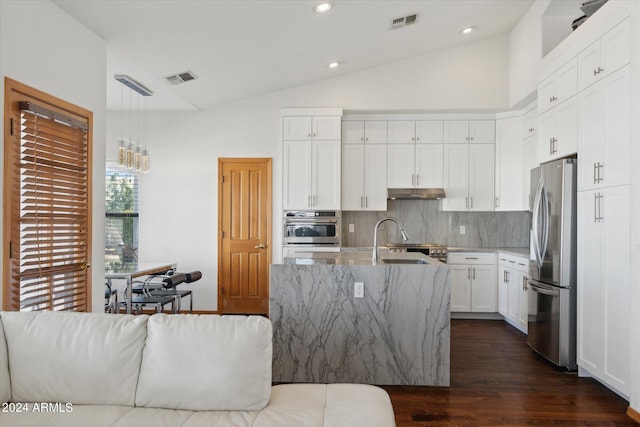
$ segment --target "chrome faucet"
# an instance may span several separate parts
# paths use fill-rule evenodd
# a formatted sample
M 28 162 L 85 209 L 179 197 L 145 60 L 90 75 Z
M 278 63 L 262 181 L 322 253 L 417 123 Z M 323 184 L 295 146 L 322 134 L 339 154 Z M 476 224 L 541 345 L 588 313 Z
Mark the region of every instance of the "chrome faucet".
M 379 253 L 377 239 L 377 235 L 380 224 L 386 221 L 392 221 L 396 223 L 401 231 L 402 239 L 406 241 L 409 237 L 407 235 L 403 226 L 399 220 L 393 217 L 387 217 L 377 222 L 374 228 L 374 238 L 373 255 L 372 259 L 374 264 L 379 261 Z

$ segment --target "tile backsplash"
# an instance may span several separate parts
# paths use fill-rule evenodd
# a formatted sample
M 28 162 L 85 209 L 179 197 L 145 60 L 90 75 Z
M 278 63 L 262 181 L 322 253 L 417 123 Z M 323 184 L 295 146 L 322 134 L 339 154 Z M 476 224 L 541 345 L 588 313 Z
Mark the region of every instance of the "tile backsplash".
M 389 200 L 387 212 L 349 211 L 342 211 L 342 246 L 368 247 L 373 245 L 374 225 L 381 219 L 387 217 L 395 217 L 402 222 L 409 237 L 408 243 L 435 243 L 450 246 L 475 248 L 494 247 L 529 247 L 530 212 L 442 212 L 440 200 Z M 378 231 L 378 242 L 381 246 L 388 242 L 403 242 L 397 226 L 391 222 L 384 222 Z M 349 224 L 354 224 L 355 232 L 349 233 Z M 465 235 L 460 235 L 460 226 L 465 226 Z

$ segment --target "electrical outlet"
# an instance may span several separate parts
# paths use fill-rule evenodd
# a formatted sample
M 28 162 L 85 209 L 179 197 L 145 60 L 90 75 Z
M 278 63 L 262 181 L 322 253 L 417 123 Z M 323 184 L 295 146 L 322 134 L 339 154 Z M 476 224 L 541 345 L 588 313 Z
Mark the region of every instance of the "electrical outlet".
M 357 298 L 363 298 L 364 296 L 364 282 L 355 282 L 354 285 L 354 297 Z
M 466 227 L 463 225 L 461 225 L 459 231 L 460 235 L 465 235 L 466 233 Z
M 350 233 L 354 233 L 355 231 L 355 225 L 353 224 L 349 224 L 349 225 L 348 229 Z

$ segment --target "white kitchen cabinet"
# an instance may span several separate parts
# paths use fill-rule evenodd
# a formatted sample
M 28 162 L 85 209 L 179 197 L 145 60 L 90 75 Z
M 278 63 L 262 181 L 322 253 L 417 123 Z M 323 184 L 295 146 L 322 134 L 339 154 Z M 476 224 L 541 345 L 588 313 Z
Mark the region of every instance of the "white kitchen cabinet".
M 469 143 L 488 144 L 493 144 L 495 141 L 495 121 L 491 120 L 473 120 L 469 121 L 463 120 L 455 120 L 453 121 L 444 121 L 444 143 L 452 144 L 456 143 L 461 144 Z
M 495 211 L 521 211 L 528 210 L 528 203 L 525 204 L 525 175 L 529 175 L 529 170 L 525 169 L 524 146 L 522 136 L 523 116 L 496 120 L 495 169 Z
M 499 313 L 503 315 L 506 321 L 523 332 L 527 334 L 528 298 L 527 278 L 528 270 L 528 258 L 498 252 L 498 286 L 499 290 L 498 301 Z
M 283 181 L 284 185 L 283 204 L 284 209 L 340 209 L 341 146 L 340 141 L 301 141 L 284 141 L 284 174 Z
M 386 144 L 343 144 L 342 149 L 342 210 L 387 210 L 387 196 L 386 175 L 387 153 Z
M 629 64 L 630 58 L 630 36 L 629 19 L 626 19 L 616 26 L 578 55 L 579 75 L 579 89 L 582 90 L 613 73 L 625 65 Z
M 630 314 L 629 295 L 630 287 L 629 266 L 630 258 L 629 246 L 630 210 L 629 187 L 627 185 L 578 192 L 577 313 L 577 361 L 578 365 L 619 392 L 627 395 L 629 391 L 630 373 Z
M 537 136 L 538 140 L 537 157 L 538 163 L 543 163 L 568 156 L 577 152 L 578 140 L 578 118 L 577 97 L 573 96 L 542 115 L 539 116 Z
M 578 75 L 577 58 L 573 59 L 561 67 L 541 82 L 538 87 L 537 96 L 537 103 L 538 115 L 561 104 L 577 93 L 578 85 Z
M 493 211 L 495 202 L 494 195 L 494 179 L 495 169 L 494 144 L 444 144 L 444 173 L 443 186 L 446 196 L 443 200 L 443 211 Z
M 298 140 L 340 140 L 341 136 L 341 117 L 337 116 L 285 116 L 283 119 L 283 140 L 287 141 Z
M 388 152 L 387 183 L 388 188 L 443 188 L 443 146 L 442 141 L 443 121 L 388 121 L 389 136 L 387 148 Z
M 349 144 L 368 143 L 371 144 L 386 144 L 387 140 L 387 121 L 381 120 L 358 120 L 354 121 L 342 121 L 342 144 Z
M 630 122 L 630 67 L 626 66 L 579 93 L 579 145 L 578 190 L 592 189 L 625 184 L 629 184 L 629 164 Z
M 532 198 L 531 189 L 531 170 L 538 166 L 537 157 L 537 140 L 535 135 L 527 138 L 523 141 L 523 163 L 524 167 L 523 198 L 522 204 L 525 210 L 531 210 L 532 203 L 531 196 Z
M 537 109 L 534 107 L 525 112 L 523 120 L 522 133 L 521 138 L 525 139 L 536 135 L 537 131 Z
M 489 313 L 497 311 L 497 294 L 496 265 L 494 253 L 450 252 L 447 259 L 447 263 L 450 269 L 451 279 L 451 312 L 478 312 Z

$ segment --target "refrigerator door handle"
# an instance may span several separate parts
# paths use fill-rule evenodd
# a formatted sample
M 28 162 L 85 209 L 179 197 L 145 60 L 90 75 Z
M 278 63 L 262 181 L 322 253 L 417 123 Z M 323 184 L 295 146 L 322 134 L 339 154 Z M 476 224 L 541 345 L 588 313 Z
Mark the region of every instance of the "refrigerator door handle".
M 539 222 L 540 212 L 540 207 L 542 194 L 543 184 L 542 180 L 540 180 L 537 187 L 534 197 L 532 217 L 532 242 L 534 255 L 536 263 L 540 269 L 542 262 L 540 252 L 541 241 L 540 240 L 540 226 Z
M 546 190 L 543 184 L 541 191 L 541 204 L 543 208 L 544 217 L 544 221 L 541 239 L 540 256 L 540 264 L 542 265 L 547 249 L 549 233 L 550 216 L 550 212 L 549 199 Z
M 539 293 L 545 295 L 557 297 L 561 294 L 557 291 L 555 291 L 540 287 L 531 282 L 529 282 L 529 289 L 530 289 L 534 292 Z

